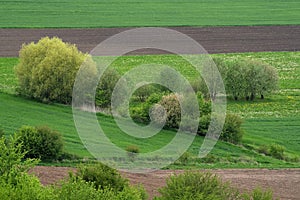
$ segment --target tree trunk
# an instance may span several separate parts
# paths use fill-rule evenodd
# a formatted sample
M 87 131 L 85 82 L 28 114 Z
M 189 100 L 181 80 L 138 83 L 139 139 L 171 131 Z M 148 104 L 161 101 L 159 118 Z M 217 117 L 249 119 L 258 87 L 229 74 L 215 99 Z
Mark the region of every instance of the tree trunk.
M 253 101 L 255 97 L 256 96 L 252 93 L 251 92 L 250 100 Z

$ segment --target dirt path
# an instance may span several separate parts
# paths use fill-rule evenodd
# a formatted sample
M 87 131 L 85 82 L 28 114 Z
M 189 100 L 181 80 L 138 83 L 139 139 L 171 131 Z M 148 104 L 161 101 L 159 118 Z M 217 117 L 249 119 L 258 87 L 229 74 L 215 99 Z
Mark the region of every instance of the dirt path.
M 210 53 L 248 52 L 269 51 L 300 51 L 300 26 L 239 26 L 235 27 L 208 27 L 204 28 L 184 27 L 171 28 L 188 35 L 197 41 Z M 0 56 L 5 57 L 18 56 L 18 51 L 23 43 L 28 43 L 32 41 L 38 41 L 41 37 L 48 36 L 57 36 L 68 42 L 75 43 L 82 52 L 89 52 L 98 44 L 110 36 L 128 29 L 124 28 L 99 28 L 97 29 L 0 29 Z M 143 49 L 131 54 L 158 54 L 164 52 L 157 50 L 147 50 Z M 180 44 L 184 41 L 171 41 Z M 118 44 L 121 49 L 122 45 Z
M 265 188 L 271 188 L 274 192 L 275 196 L 285 200 L 300 200 L 300 169 L 283 169 L 279 170 L 257 169 L 229 169 L 227 170 L 212 170 L 212 172 L 217 174 L 225 181 L 230 181 L 233 185 L 237 187 L 243 191 L 252 189 L 259 185 Z M 161 170 L 147 174 L 121 173 L 129 179 L 132 184 L 143 184 L 150 196 L 151 197 L 155 196 L 159 194 L 157 189 L 165 185 L 165 179 L 172 174 L 177 173 L 181 173 L 184 171 L 178 170 Z M 56 167 L 49 167 L 39 166 L 32 170 L 40 179 L 43 184 L 50 184 L 55 182 L 68 176 L 68 171 L 74 171 L 74 168 Z

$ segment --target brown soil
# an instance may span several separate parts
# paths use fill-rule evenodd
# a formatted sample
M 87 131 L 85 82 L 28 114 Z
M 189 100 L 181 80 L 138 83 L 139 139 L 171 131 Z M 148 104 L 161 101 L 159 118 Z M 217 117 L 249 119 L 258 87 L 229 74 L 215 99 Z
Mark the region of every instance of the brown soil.
M 202 28 L 186 27 L 171 28 L 181 32 L 191 37 L 201 44 L 209 53 L 249 52 L 268 51 L 300 51 L 300 26 L 239 26 L 235 27 L 206 27 Z M 99 28 L 97 29 L 0 29 L 0 57 L 6 57 L 17 56 L 22 44 L 37 41 L 42 37 L 47 36 L 57 36 L 63 39 L 64 41 L 77 44 L 79 49 L 84 52 L 89 52 L 98 44 L 109 37 L 115 34 L 129 29 L 123 28 Z M 133 53 L 134 54 L 159 54 L 164 52 L 157 50 L 142 49 Z M 180 44 L 184 41 L 171 41 Z
M 231 183 L 242 191 L 250 190 L 256 187 L 256 186 L 260 186 L 266 189 L 271 188 L 274 192 L 275 197 L 286 200 L 300 200 L 300 169 L 282 169 L 278 170 L 258 169 L 227 169 L 225 170 L 212 170 L 212 173 L 218 174 L 224 181 L 230 181 Z M 165 183 L 166 178 L 172 174 L 177 173 L 182 173 L 182 170 L 161 170 L 150 173 L 144 174 L 130 173 L 126 173 L 122 172 L 123 175 L 129 179 L 132 184 L 143 184 L 151 198 L 155 196 L 159 195 L 158 188 L 163 187 Z M 67 177 L 69 171 L 75 171 L 75 168 L 57 167 L 49 167 L 39 166 L 30 171 L 38 176 L 43 184 L 49 184 L 57 182 L 59 180 Z

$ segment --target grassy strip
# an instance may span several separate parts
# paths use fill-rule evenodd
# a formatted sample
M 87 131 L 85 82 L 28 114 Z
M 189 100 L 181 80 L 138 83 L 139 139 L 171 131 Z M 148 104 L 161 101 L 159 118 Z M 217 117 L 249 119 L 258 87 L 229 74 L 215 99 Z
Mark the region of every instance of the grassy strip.
M 124 27 L 159 26 L 223 26 L 246 25 L 277 25 L 300 24 L 300 2 L 296 0 L 283 1 L 279 0 L 268 1 L 252 0 L 245 1 L 241 0 L 227 0 L 219 1 L 215 0 L 203 1 L 194 0 L 190 1 L 167 1 L 127 0 L 123 1 L 119 0 L 115 0 L 107 2 L 91 0 L 59 1 L 55 0 L 45 1 L 41 0 L 31 1 L 26 0 L 22 1 L 17 1 L 10 0 L 1 2 L 0 13 L 0 27 L 10 28 L 19 27 L 19 28 L 64 27 L 76 28 L 83 27 Z

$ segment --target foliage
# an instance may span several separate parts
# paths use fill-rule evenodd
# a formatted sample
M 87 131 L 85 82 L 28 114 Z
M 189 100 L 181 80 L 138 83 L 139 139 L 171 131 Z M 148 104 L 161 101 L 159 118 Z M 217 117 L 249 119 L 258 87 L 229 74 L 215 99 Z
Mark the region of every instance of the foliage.
M 122 178 L 118 171 L 105 165 L 101 163 L 96 164 L 80 165 L 76 174 L 76 178 L 77 176 L 85 181 L 93 183 L 96 189 L 104 189 L 108 187 L 117 192 L 117 191 L 121 191 L 126 187 L 128 186 L 128 180 Z
M 244 193 L 243 196 L 243 200 L 273 200 L 273 194 L 272 190 L 263 191 L 260 187 L 256 187 L 252 192 L 248 193 Z
M 279 159 L 284 159 L 284 154 L 285 148 L 282 146 L 278 144 L 274 144 L 276 143 L 272 144 L 271 144 L 269 148 L 269 152 L 272 157 Z
M 133 98 L 134 98 L 136 102 L 144 102 L 152 95 L 157 93 L 161 93 L 160 88 L 158 85 L 151 84 L 149 85 L 145 85 L 137 89 L 133 94 Z
M 225 199 L 238 199 L 239 195 L 238 191 L 230 187 L 228 183 L 223 183 L 220 178 L 207 172 L 206 173 L 196 172 L 189 172 L 187 171 L 182 174 L 170 176 L 167 180 L 167 185 L 159 190 L 161 196 L 156 198 L 156 200 L 167 200 L 171 199 L 176 200 L 176 199 L 180 200 L 201 199 L 209 199 L 213 200 L 218 199 L 220 200 Z
M 112 95 L 114 88 L 116 84 L 120 78 L 120 76 L 117 71 L 113 68 L 108 68 L 103 74 L 97 87 L 95 100 L 96 105 L 103 108 L 109 107 L 111 105 Z
M 73 191 L 74 187 L 71 186 L 75 183 L 75 187 L 79 187 L 81 189 L 78 189 L 83 196 L 90 197 L 86 195 L 93 194 L 93 191 L 96 191 L 95 195 L 99 195 L 101 196 L 94 199 L 112 199 L 121 200 L 125 199 L 132 200 L 147 200 L 147 195 L 143 187 L 139 186 L 140 187 L 135 187 L 129 186 L 128 180 L 122 177 L 119 172 L 115 169 L 109 167 L 100 163 L 95 164 L 80 165 L 77 172 L 74 177 L 71 173 L 69 184 L 67 182 L 66 188 L 67 188 L 65 193 L 68 193 L 69 191 Z M 92 192 L 87 192 L 83 189 L 87 187 L 87 191 L 91 191 Z M 83 188 L 79 185 L 84 185 L 82 184 L 86 184 Z M 76 186 L 78 182 L 79 186 Z M 77 196 L 75 194 L 74 198 Z
M 63 143 L 61 134 L 59 132 L 51 130 L 50 128 L 46 126 L 36 127 L 27 126 L 23 126 L 18 130 L 16 134 L 18 137 L 18 143 L 22 143 L 22 152 L 26 152 L 25 157 L 28 158 L 38 158 L 42 160 L 51 160 L 59 158 L 59 157 L 62 153 L 63 147 Z
M 275 143 L 274 143 L 270 145 L 262 145 L 258 147 L 257 151 L 260 153 L 262 153 L 268 156 L 271 156 L 277 159 L 282 159 L 280 160 L 286 159 L 290 159 L 284 156 L 285 147 Z
M 11 136 L 9 140 L 7 140 L 3 137 L 0 138 L 0 178 L 1 182 L 7 183 L 10 184 L 16 184 L 19 178 L 23 172 L 27 172 L 29 169 L 31 167 L 39 161 L 35 159 L 24 159 L 25 157 L 26 152 L 22 152 L 22 144 L 17 142 L 18 138 L 15 134 L 14 136 Z
M 18 78 L 19 84 L 18 92 L 22 95 L 45 102 L 57 102 L 67 104 L 71 103 L 73 85 L 74 85 L 76 75 L 81 65 L 87 57 L 87 56 L 79 51 L 76 46 L 68 43 L 65 43 L 60 39 L 56 37 L 52 38 L 44 37 L 37 43 L 24 44 L 20 52 L 20 63 L 16 66 L 15 71 Z M 89 76 L 86 77 L 94 77 L 97 72 L 94 65 L 92 65 L 87 69 Z M 82 82 L 82 85 L 89 85 L 89 83 Z
M 157 109 L 156 105 L 161 99 L 164 95 L 166 93 L 162 93 L 158 92 L 160 93 L 154 93 L 150 94 L 145 102 L 136 102 L 134 101 L 135 97 L 130 103 L 130 115 L 132 119 L 136 122 L 143 123 L 148 123 L 151 119 L 151 117 L 150 116 L 152 112 L 156 109 Z
M 183 97 L 175 94 L 168 94 L 170 95 L 163 96 L 160 102 L 159 101 L 159 106 L 161 106 L 164 108 L 166 117 L 165 126 L 165 127 L 174 128 L 178 128 L 181 118 L 181 109 L 178 98 L 182 98 Z M 154 112 L 159 112 L 162 110 L 160 109 L 153 109 L 152 111 L 152 115 L 156 116 L 160 116 L 161 115 Z M 155 121 L 159 124 L 161 124 L 163 122 L 161 121 Z M 157 120 L 158 118 L 154 119 Z
M 236 101 L 240 97 L 244 97 L 248 100 L 254 100 L 257 95 L 261 95 L 260 96 L 263 100 L 265 95 L 272 92 L 276 90 L 278 85 L 278 78 L 277 71 L 273 67 L 266 63 L 258 60 L 248 59 L 238 59 L 240 60 L 235 60 L 230 63 L 228 69 L 225 79 L 227 92 L 231 94 Z
M 4 199 L 25 200 L 42 200 L 55 199 L 54 191 L 50 188 L 44 187 L 43 186 L 38 179 L 38 178 L 32 175 L 29 175 L 26 173 L 22 174 L 18 174 L 15 178 L 16 178 L 16 182 L 14 184 L 10 183 L 0 182 L 0 190 L 1 198 Z
M 147 196 L 143 188 L 139 187 L 133 187 L 127 186 L 121 191 L 115 191 L 112 188 L 108 187 L 101 189 L 100 188 L 96 189 L 94 182 L 87 182 L 80 178 L 70 177 L 69 181 L 63 181 L 61 187 L 55 187 L 55 199 L 59 200 L 62 199 L 67 199 L 72 200 L 83 199 L 100 200 L 104 199 L 115 200 L 146 200 Z
M 226 115 L 224 124 L 220 137 L 221 140 L 235 144 L 241 143 L 243 135 L 243 131 L 241 127 L 242 125 L 242 120 L 238 115 L 229 113 Z M 218 115 L 212 115 L 214 116 L 209 115 L 205 115 L 200 117 L 198 129 L 198 134 L 204 136 L 207 134 L 208 129 L 210 125 L 214 124 L 218 125 L 218 122 L 216 123 L 211 123 L 212 120 L 216 120 L 219 121 L 220 120 Z M 218 128 L 219 127 L 211 127 L 212 131 Z
M 237 115 L 233 114 L 227 114 L 225 119 L 225 123 L 222 131 L 220 137 L 221 140 L 235 144 L 237 144 L 241 143 L 243 135 L 243 131 L 241 128 L 242 123 L 242 119 Z

